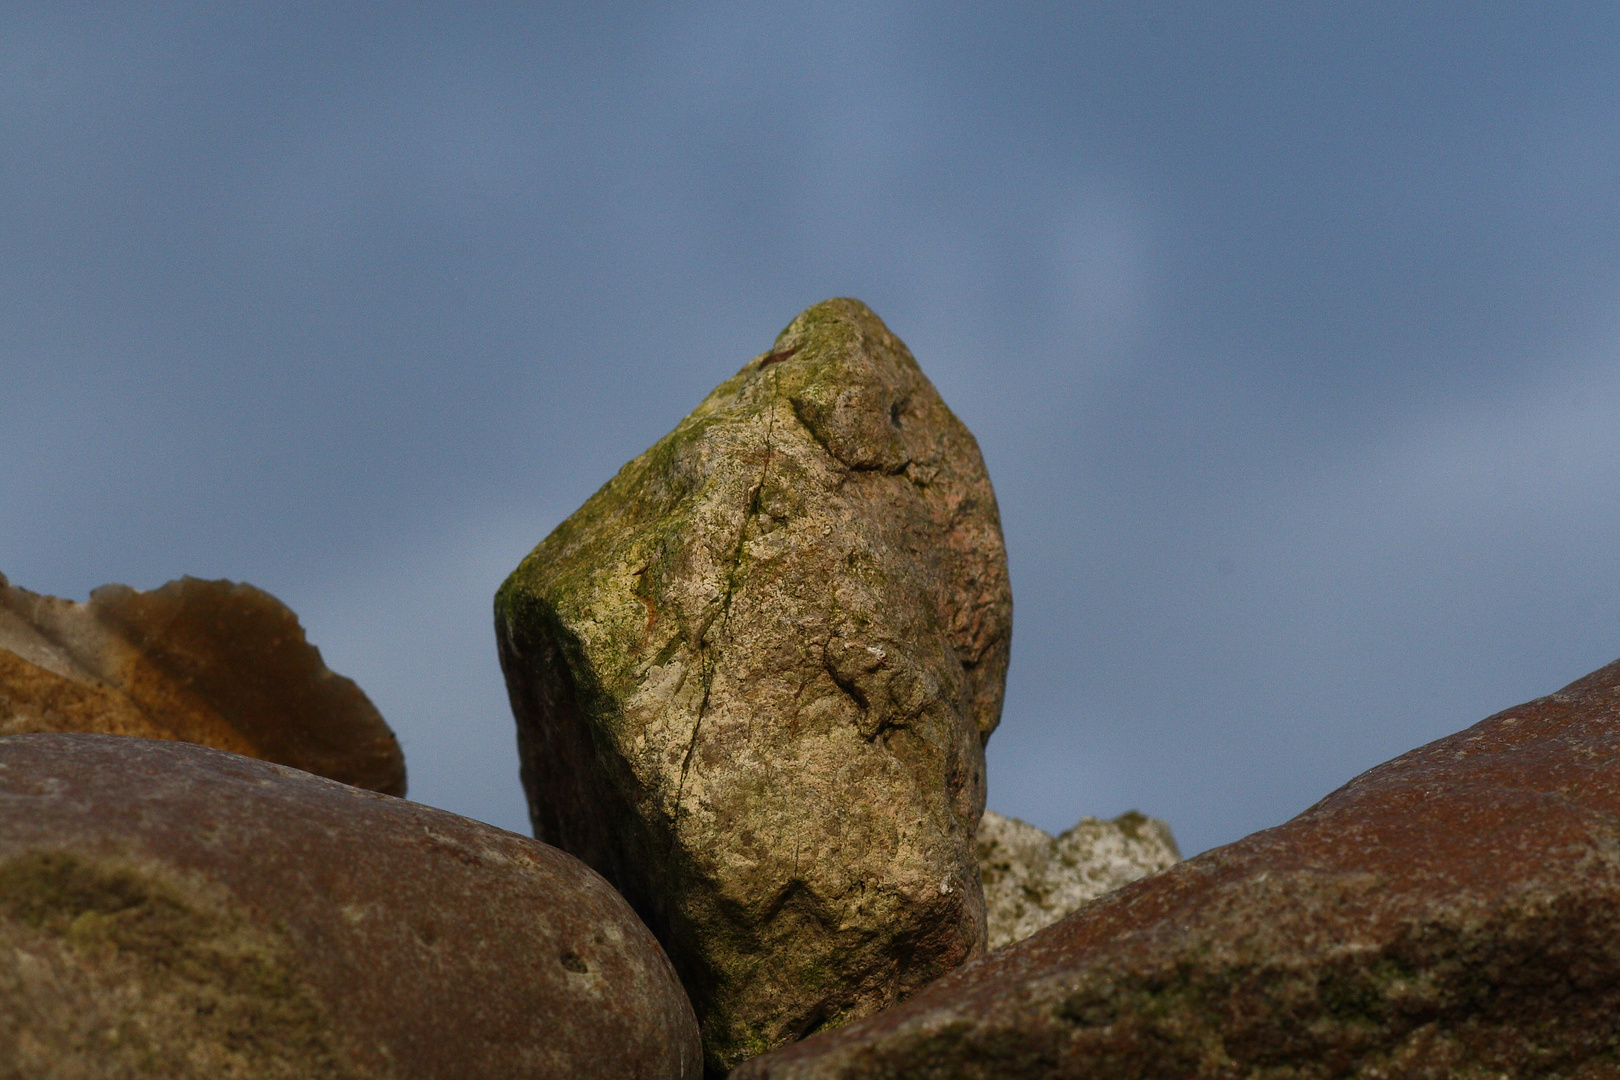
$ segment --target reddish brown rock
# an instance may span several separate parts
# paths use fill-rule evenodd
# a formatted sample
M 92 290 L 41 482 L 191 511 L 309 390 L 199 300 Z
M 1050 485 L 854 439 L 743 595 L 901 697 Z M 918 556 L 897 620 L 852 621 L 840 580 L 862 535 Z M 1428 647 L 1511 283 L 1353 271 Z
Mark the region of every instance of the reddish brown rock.
M 619 895 L 588 867 L 552 847 L 467 819 L 269 763 L 180 742 L 81 734 L 0 737 L 0 1076 L 39 1078 L 395 1078 L 399 1080 L 557 1078 L 694 1078 L 702 1068 L 700 1043 L 692 1011 L 662 950 Z
M 733 1074 L 739 1080 L 877 1077 L 1291 1078 L 1362 1077 L 1610 1077 L 1620 1074 L 1620 674 L 1619 661 L 1551 695 L 1511 709 L 1365 773 L 1293 820 L 1120 889 L 1026 940 L 959 969 L 892 1010 L 751 1061 Z
M 248 584 L 183 578 L 146 593 L 117 584 L 97 588 L 85 604 L 33 593 L 11 585 L 0 575 L 0 735 L 34 732 L 91 732 L 183 740 L 264 759 L 393 795 L 405 794 L 405 766 L 398 742 L 372 703 L 354 682 L 328 670 L 291 611 L 274 597 Z

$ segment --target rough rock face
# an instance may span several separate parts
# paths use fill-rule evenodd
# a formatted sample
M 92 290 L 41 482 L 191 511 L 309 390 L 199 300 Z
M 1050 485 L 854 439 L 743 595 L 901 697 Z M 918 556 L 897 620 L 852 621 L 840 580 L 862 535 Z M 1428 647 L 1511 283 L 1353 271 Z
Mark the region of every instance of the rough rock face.
M 397 796 L 405 794 L 405 767 L 398 741 L 367 697 L 352 681 L 327 670 L 316 647 L 309 645 L 295 615 L 275 598 L 251 585 L 185 578 L 144 593 L 119 585 L 102 586 L 83 604 L 28 592 L 0 578 L 0 735 L 34 732 L 91 732 L 183 740 L 264 759 Z
M 1035 826 L 986 810 L 979 827 L 977 845 L 987 913 L 989 949 L 996 949 L 1027 937 L 1109 891 L 1175 864 L 1181 857 L 1166 823 L 1132 811 L 1110 821 L 1087 817 L 1056 838 Z
M 1502 713 L 1364 773 L 1295 819 L 1118 890 L 1032 937 L 950 974 L 894 1010 L 750 1062 L 734 1075 L 740 1080 L 872 1077 L 1122 1078 L 1165 1077 L 1613 1077 L 1620 1036 L 1620 665 L 1619 661 L 1551 695 Z
M 655 941 L 612 887 L 574 858 L 533 841 L 454 815 L 252 759 L 180 742 L 77 733 L 0 737 L 0 1076 L 48 1080 L 79 1078 L 239 1078 L 243 1080 L 548 1078 L 695 1077 L 702 1064 L 695 1021 L 673 971 Z
M 944 404 L 902 343 L 859 301 L 834 300 L 812 307 L 660 442 L 629 464 L 525 559 L 496 595 L 497 637 L 518 727 L 524 779 L 537 836 L 579 856 L 614 882 L 661 937 L 695 1002 L 712 1073 L 785 1041 L 883 1008 L 982 950 L 986 931 L 973 839 L 984 800 L 983 745 L 1000 717 L 1012 609 L 995 500 L 975 440 Z

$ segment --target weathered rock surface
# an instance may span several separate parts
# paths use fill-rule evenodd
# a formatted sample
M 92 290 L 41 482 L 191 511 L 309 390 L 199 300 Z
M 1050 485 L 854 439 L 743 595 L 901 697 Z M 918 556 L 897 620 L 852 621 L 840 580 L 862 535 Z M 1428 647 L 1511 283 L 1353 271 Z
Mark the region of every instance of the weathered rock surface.
M 661 441 L 627 466 L 526 558 L 496 596 L 496 624 L 536 835 L 581 857 L 618 886 L 663 940 L 697 1007 L 711 1073 L 786 1041 L 888 1006 L 983 949 L 985 920 L 973 839 L 984 801 L 984 743 L 1000 718 L 1012 606 L 995 500 L 975 440 L 944 404 L 902 343 L 859 301 L 833 300 L 809 309 Z
M 397 739 L 367 697 L 352 681 L 328 670 L 292 612 L 274 597 L 250 585 L 185 578 L 144 593 L 116 584 L 96 589 L 86 604 L 40 595 L 11 585 L 0 575 L 0 735 L 34 732 L 91 732 L 183 740 L 264 759 L 393 795 L 405 794 L 405 766 Z
M 1293 820 L 1126 886 L 1029 938 L 950 974 L 895 1009 L 750 1062 L 734 1074 L 740 1080 L 876 1077 L 1290 1078 L 1613 1077 L 1620 1038 L 1620 666 L 1618 661 L 1556 693 L 1502 713 L 1364 773 Z
M 561 851 L 477 822 L 270 763 L 179 742 L 76 733 L 0 737 L 0 1076 L 47 1080 L 93 1078 L 391 1078 L 402 1079 L 695 1077 L 702 1065 L 696 1024 L 675 975 L 652 936 L 606 881 Z
M 977 847 L 986 905 L 989 949 L 997 949 L 1027 937 L 1109 891 L 1175 864 L 1181 857 L 1167 824 L 1134 811 L 1108 821 L 1087 817 L 1057 837 L 1023 821 L 986 810 L 979 825 Z

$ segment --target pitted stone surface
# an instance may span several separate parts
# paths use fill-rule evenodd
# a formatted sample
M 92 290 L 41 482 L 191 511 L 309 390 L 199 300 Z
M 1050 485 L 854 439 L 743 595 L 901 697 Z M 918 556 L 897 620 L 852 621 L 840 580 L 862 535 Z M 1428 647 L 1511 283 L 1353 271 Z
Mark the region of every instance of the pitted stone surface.
M 1086 817 L 1057 837 L 1023 821 L 986 810 L 979 827 L 977 845 L 987 913 L 989 949 L 997 949 L 1027 937 L 1109 891 L 1175 864 L 1181 857 L 1166 823 L 1133 811 L 1109 821 Z
M 694 1078 L 702 1067 L 696 1021 L 667 958 L 621 897 L 593 871 L 554 848 L 465 818 L 262 761 L 182 742 L 86 734 L 33 734 L 0 738 L 0 1076 L 47 1080 L 164 1078 L 464 1080 Z
M 496 596 L 497 640 L 518 725 L 524 777 L 537 836 L 583 858 L 617 885 L 662 938 L 695 1001 L 712 1074 L 762 1050 L 885 1007 L 984 949 L 984 912 L 973 840 L 984 800 L 984 744 L 1000 717 L 1012 608 L 995 499 L 977 447 L 895 336 L 859 301 L 835 300 L 812 307 L 660 442 L 629 464 L 525 559 Z
M 1620 1034 L 1620 666 L 1619 661 L 1549 696 L 1521 705 L 1364 773 L 1293 820 L 1111 892 L 1043 931 L 961 968 L 889 1011 L 751 1061 L 735 1073 L 736 1080 L 830 1080 L 834 1078 L 1263 1078 L 1614 1077 Z
M 398 742 L 369 699 L 352 681 L 328 670 L 292 612 L 274 597 L 248 584 L 184 578 L 145 593 L 117 584 L 95 589 L 87 604 L 36 594 L 10 584 L 0 575 L 0 735 L 34 732 L 80 732 L 129 735 L 187 741 L 273 761 L 387 794 L 405 794 L 405 765 Z

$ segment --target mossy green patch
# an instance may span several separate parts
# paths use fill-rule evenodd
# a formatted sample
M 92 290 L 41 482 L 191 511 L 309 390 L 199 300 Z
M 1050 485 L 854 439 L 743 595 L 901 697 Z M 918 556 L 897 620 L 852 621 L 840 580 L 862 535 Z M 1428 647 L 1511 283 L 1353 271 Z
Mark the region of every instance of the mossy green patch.
M 298 977 L 293 953 L 280 931 L 259 924 L 215 888 L 149 867 L 91 859 L 64 852 L 31 852 L 0 862 L 0 1076 L 343 1078 L 377 1075 L 354 1066 L 340 1036 L 329 1029 L 322 1007 Z

